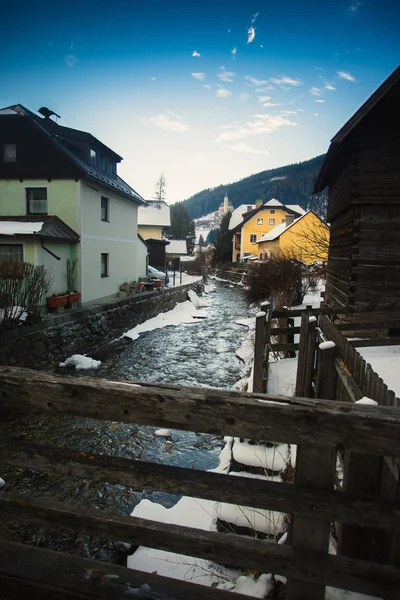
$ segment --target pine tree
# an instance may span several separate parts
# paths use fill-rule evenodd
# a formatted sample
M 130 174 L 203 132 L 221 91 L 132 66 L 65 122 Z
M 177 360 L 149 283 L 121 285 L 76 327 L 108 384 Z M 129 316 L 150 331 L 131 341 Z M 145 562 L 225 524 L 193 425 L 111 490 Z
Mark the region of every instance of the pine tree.
M 229 229 L 229 224 L 231 216 L 230 211 L 227 214 L 223 216 L 220 227 L 217 231 L 214 246 L 213 258 L 212 259 L 213 264 L 231 262 L 232 256 L 232 243 L 233 233 Z
M 155 199 L 159 201 L 165 201 L 166 195 L 166 186 L 167 186 L 165 177 L 163 173 L 162 172 L 159 178 L 156 183 L 155 192 Z

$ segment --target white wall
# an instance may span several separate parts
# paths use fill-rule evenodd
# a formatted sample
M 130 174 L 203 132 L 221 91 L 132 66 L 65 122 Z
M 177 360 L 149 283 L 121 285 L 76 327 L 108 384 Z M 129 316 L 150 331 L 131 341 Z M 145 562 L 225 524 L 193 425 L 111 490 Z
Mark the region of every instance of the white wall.
M 80 252 L 82 260 L 82 301 L 84 302 L 118 293 L 119 285 L 125 281 L 137 280 L 145 271 L 145 255 L 142 248 L 142 244 L 137 235 L 137 222 L 138 204 L 97 185 L 95 189 L 82 180 L 81 185 L 81 235 Z M 101 195 L 109 197 L 109 222 L 101 221 Z M 109 254 L 109 277 L 101 277 L 101 253 Z
M 138 238 L 139 244 L 138 243 L 137 262 L 137 271 L 138 275 L 137 275 L 136 279 L 139 279 L 139 277 L 145 277 L 147 274 L 147 262 L 148 248 L 145 243 Z
M 39 244 L 38 249 L 39 254 L 38 263 L 42 265 L 51 272 L 53 281 L 50 294 L 55 293 L 65 292 L 67 288 L 67 281 L 66 277 L 67 267 L 67 260 L 71 258 L 71 245 L 48 242 L 43 244 L 61 258 L 58 260 L 45 251 Z

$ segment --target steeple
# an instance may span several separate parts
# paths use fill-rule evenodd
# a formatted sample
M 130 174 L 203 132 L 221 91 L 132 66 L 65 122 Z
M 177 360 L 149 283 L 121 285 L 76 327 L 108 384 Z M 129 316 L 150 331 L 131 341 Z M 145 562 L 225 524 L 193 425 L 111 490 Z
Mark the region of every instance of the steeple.
M 224 201 L 223 213 L 224 215 L 228 213 L 229 209 L 229 198 L 228 200 L 227 192 L 225 192 Z

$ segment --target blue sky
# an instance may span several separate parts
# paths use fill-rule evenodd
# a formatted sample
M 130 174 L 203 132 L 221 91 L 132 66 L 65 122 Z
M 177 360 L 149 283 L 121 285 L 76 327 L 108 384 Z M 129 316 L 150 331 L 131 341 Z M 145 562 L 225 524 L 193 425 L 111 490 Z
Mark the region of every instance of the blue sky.
M 20 103 L 33 110 L 45 105 L 62 116 L 60 124 L 89 131 L 124 157 L 118 173 L 146 198 L 153 197 L 155 182 L 162 171 L 167 179 L 167 200 L 172 203 L 186 198 L 202 189 L 237 180 L 262 170 L 311 158 L 326 151 L 333 135 L 396 67 L 400 57 L 400 3 L 393 0 L 340 0 L 210 1 L 143 0 L 23 2 L 8 6 L 0 23 L 0 107 Z

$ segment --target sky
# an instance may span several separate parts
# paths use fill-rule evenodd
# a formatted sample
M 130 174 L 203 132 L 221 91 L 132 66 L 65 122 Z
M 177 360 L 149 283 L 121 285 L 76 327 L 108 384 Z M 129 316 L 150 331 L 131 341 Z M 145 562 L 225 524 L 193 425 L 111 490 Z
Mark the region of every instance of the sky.
M 118 169 L 119 175 L 146 199 L 153 199 L 157 180 L 162 172 L 167 180 L 166 199 L 169 203 L 183 200 L 204 189 L 235 181 L 263 170 L 309 159 L 327 151 L 330 140 L 346 121 L 400 63 L 400 2 L 393 0 L 196 0 L 115 0 L 22 1 L 8 5 L 0 20 L 0 108 L 19 103 L 32 110 L 46 106 L 61 116 L 60 124 L 90 132 L 124 158 Z

